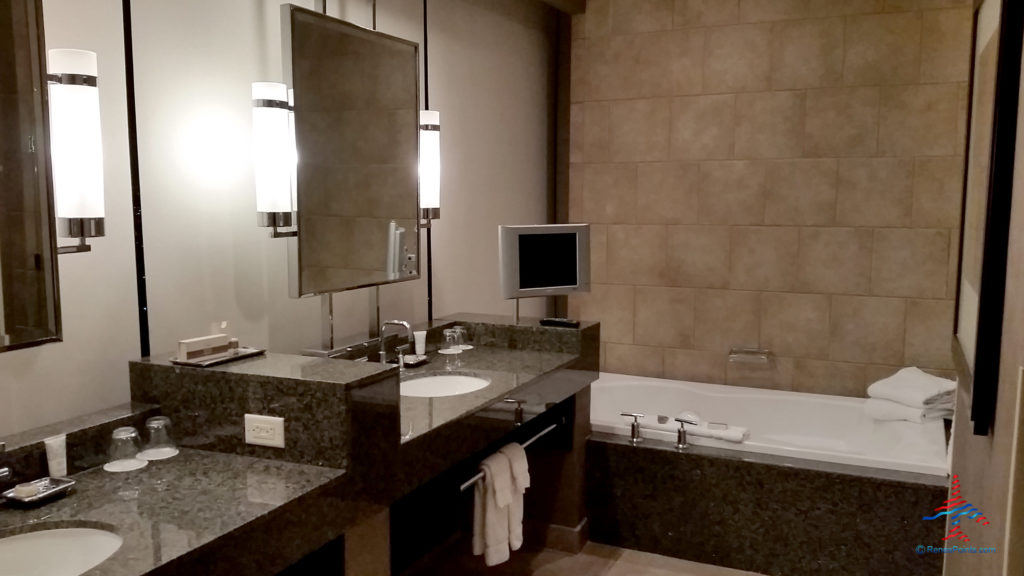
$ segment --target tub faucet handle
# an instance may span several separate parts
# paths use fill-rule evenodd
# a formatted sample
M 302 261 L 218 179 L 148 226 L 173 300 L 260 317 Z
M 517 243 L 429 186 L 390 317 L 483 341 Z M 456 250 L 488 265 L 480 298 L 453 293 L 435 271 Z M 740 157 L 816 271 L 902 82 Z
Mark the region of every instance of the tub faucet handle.
M 627 417 L 631 417 L 635 420 L 631 424 L 631 436 L 630 440 L 631 444 L 635 445 L 643 441 L 640 431 L 639 419 L 645 417 L 645 415 L 641 413 L 634 413 L 624 412 L 620 415 Z
M 678 450 L 683 450 L 689 446 L 687 439 L 687 433 L 685 429 L 685 424 L 689 424 L 697 427 L 700 424 L 695 420 L 679 417 L 674 418 L 679 424 L 679 428 L 677 432 L 677 441 L 674 447 Z

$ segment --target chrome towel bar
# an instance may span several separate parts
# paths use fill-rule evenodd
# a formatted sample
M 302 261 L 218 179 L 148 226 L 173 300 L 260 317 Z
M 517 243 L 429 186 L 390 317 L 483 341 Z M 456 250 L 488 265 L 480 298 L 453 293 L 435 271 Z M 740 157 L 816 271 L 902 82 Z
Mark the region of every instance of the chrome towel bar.
M 521 444 L 524 449 L 536 441 L 540 438 L 556 428 L 559 424 L 552 424 L 528 440 Z M 460 491 L 464 491 L 473 486 L 484 478 L 484 473 L 481 471 L 460 486 Z

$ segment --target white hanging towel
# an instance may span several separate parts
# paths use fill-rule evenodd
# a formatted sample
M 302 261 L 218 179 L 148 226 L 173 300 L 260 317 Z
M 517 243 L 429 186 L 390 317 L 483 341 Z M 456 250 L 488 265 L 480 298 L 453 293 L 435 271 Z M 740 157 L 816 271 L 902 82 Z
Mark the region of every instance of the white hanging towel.
M 510 556 L 509 537 L 509 515 L 513 492 L 512 473 L 509 458 L 500 452 L 487 457 L 480 465 L 485 477 L 475 485 L 473 541 L 473 555 L 483 554 L 486 566 L 493 566 L 508 560 Z
M 499 453 L 504 454 L 510 462 L 513 484 L 512 496 L 509 508 L 509 544 L 512 551 L 518 550 L 523 544 L 523 527 L 524 495 L 526 490 L 530 485 L 530 477 L 527 456 L 523 447 L 517 443 L 511 443 L 500 449 Z

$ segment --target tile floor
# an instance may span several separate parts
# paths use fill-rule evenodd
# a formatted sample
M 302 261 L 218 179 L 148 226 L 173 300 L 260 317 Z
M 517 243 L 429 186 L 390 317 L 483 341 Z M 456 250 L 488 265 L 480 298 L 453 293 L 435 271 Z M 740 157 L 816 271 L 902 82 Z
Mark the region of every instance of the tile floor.
M 575 555 L 551 550 L 513 553 L 510 561 L 492 568 L 485 568 L 482 559 L 461 554 L 415 571 L 414 576 L 443 575 L 470 576 L 474 575 L 499 576 L 760 576 L 754 573 L 730 569 L 593 543 L 588 543 L 581 553 Z

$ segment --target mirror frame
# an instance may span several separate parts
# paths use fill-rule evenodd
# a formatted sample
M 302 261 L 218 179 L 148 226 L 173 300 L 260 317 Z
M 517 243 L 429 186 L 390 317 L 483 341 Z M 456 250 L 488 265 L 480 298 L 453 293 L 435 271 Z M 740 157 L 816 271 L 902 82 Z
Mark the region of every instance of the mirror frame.
M 412 48 L 413 56 L 416 61 L 414 84 L 416 86 L 417 120 L 413 127 L 418 159 L 419 157 L 419 137 L 420 85 L 420 51 L 418 43 L 368 28 L 312 10 L 291 4 L 281 4 L 281 15 L 284 80 L 290 91 L 294 86 L 292 65 L 292 49 L 295 21 L 293 16 L 297 14 L 322 20 L 327 25 L 349 29 L 361 35 L 371 35 L 397 42 Z M 342 288 L 319 292 L 312 292 L 303 288 L 301 273 L 302 268 L 299 242 L 301 233 L 287 238 L 289 253 L 288 261 L 289 289 L 291 297 L 300 298 L 418 280 L 422 278 L 422 268 L 421 259 L 422 251 L 420 235 L 423 228 L 420 213 L 419 179 L 417 178 L 414 219 L 415 223 L 413 235 L 417 243 L 416 273 L 394 279 L 363 283 Z M 297 225 L 302 226 L 301 203 L 302 192 L 300 188 L 297 192 Z
M 1024 8 L 1019 0 L 975 0 L 973 4 L 973 18 L 968 112 L 960 235 L 952 349 L 958 380 L 971 391 L 971 417 L 974 435 L 987 436 L 991 432 L 995 418 L 999 381 L 1006 277 L 1018 118 L 1022 41 L 1024 37 Z M 977 121 L 991 121 L 992 135 L 984 235 L 981 248 L 981 272 L 973 370 L 958 335 L 961 291 L 966 234 L 965 230 L 968 195 L 967 181 L 970 170 L 970 142 L 973 124 Z M 993 116 L 990 120 L 971 117 L 975 97 L 974 83 L 979 11 L 986 2 L 1001 2 Z
M 49 343 L 62 342 L 63 338 L 56 228 L 56 219 L 50 158 L 51 159 L 48 87 L 47 74 L 47 57 L 42 0 L 32 0 L 26 3 L 26 9 L 33 11 L 33 21 L 35 25 L 35 41 L 31 47 L 38 51 L 38 70 L 39 83 L 35 85 L 37 93 L 35 99 L 40 114 L 37 124 L 37 153 L 39 173 L 36 180 L 46 189 L 37 191 L 45 205 L 42 224 L 42 249 L 49 249 L 50 259 L 42 265 L 52 279 L 47 289 L 52 292 L 48 312 L 53 335 L 25 342 L 4 345 L 0 342 L 0 353 L 38 346 Z

